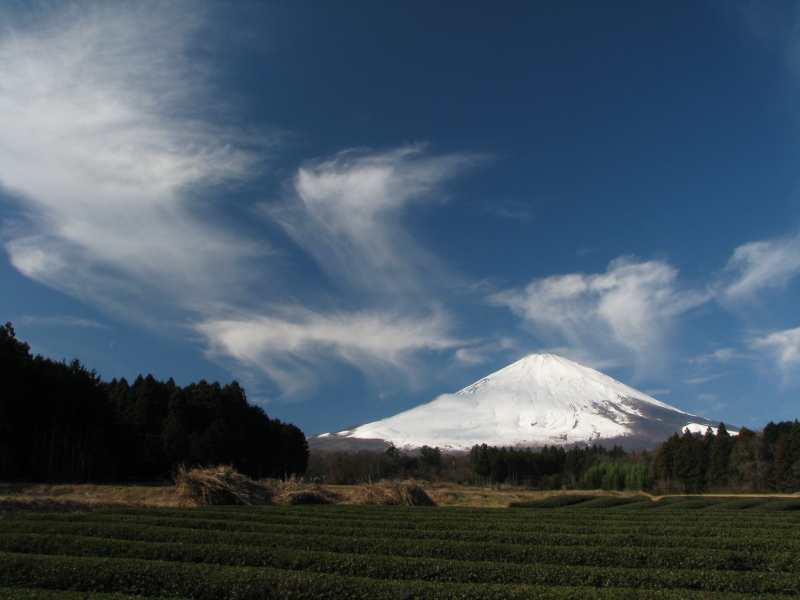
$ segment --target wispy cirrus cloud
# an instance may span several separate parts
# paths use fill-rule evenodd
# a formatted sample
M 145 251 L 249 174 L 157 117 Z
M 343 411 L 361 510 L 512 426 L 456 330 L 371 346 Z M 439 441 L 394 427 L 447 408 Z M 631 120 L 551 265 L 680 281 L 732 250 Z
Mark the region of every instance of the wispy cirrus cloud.
M 750 242 L 736 248 L 725 270 L 731 278 L 721 290 L 720 297 L 723 302 L 748 302 L 756 298 L 759 293 L 767 289 L 781 289 L 800 273 L 800 234 L 796 236 L 762 241 Z
M 724 348 L 720 348 L 711 353 L 698 356 L 687 360 L 691 363 L 701 365 L 709 363 L 729 362 L 736 359 L 748 358 L 738 349 L 730 347 L 726 347 Z
M 491 338 L 487 341 L 471 344 L 457 350 L 454 354 L 453 358 L 458 363 L 471 366 L 481 364 L 490 361 L 499 354 L 514 349 L 518 349 L 519 344 L 514 338 L 507 336 L 501 336 L 498 338 Z
M 263 217 L 280 224 L 301 251 L 311 257 L 321 269 L 312 286 L 307 277 L 301 282 L 306 291 L 324 285 L 328 291 L 305 306 L 285 304 L 274 299 L 259 310 L 244 317 L 209 315 L 195 327 L 207 341 L 210 356 L 229 359 L 265 374 L 281 388 L 284 397 L 302 396 L 305 391 L 314 389 L 335 363 L 353 366 L 374 382 L 400 373 L 407 382 L 426 377 L 426 367 L 415 358 L 424 352 L 452 350 L 463 343 L 452 334 L 452 320 L 437 298 L 448 276 L 446 267 L 405 229 L 403 217 L 412 204 L 442 200 L 442 184 L 475 158 L 464 156 L 430 156 L 420 147 L 404 147 L 385 152 L 349 151 L 298 169 L 287 197 L 279 206 L 263 206 Z
M 395 371 L 409 374 L 415 354 L 457 346 L 444 311 L 434 308 L 420 316 L 419 305 L 434 306 L 434 297 L 420 291 L 431 273 L 446 272 L 403 225 L 403 213 L 411 204 L 442 199 L 440 186 L 475 158 L 427 155 L 421 147 L 405 147 L 381 153 L 346 152 L 298 169 L 284 210 L 269 213 L 318 264 L 330 282 L 345 282 L 321 310 L 283 304 L 277 296 L 255 298 L 254 289 L 264 289 L 272 273 L 293 280 L 284 265 L 268 259 L 273 248 L 222 226 L 214 217 L 221 191 L 256 175 L 272 141 L 243 133 L 219 122 L 225 108 L 208 84 L 208 66 L 190 62 L 193 40 L 203 26 L 203 4 L 146 1 L 90 4 L 42 10 L 18 22 L 10 12 L 9 26 L 0 36 L 0 185 L 19 212 L 3 224 L 3 243 L 14 267 L 29 278 L 125 317 L 175 323 L 190 318 L 209 345 L 209 355 L 231 358 L 274 379 L 287 392 L 319 379 L 307 366 L 346 362 L 366 373 Z M 379 311 L 366 299 L 353 301 L 353 290 L 377 292 L 383 300 Z M 311 289 L 322 282 L 305 272 L 299 285 Z M 229 315 L 262 306 L 260 313 L 240 320 Z M 416 290 L 414 306 L 402 300 Z
M 782 373 L 786 381 L 795 377 L 800 371 L 800 328 L 796 328 L 774 332 L 754 339 L 751 344 L 754 349 L 766 353 Z
M 73 327 L 97 329 L 107 329 L 108 327 L 94 320 L 64 315 L 48 317 L 27 316 L 26 315 L 17 320 L 26 325 L 42 326 L 49 327 Z
M 684 313 L 706 302 L 709 297 L 708 293 L 681 289 L 677 282 L 678 270 L 663 261 L 638 262 L 630 258 L 619 258 L 612 262 L 604 274 L 566 274 L 534 280 L 524 288 L 508 290 L 495 294 L 492 299 L 498 304 L 507 306 L 525 322 L 537 336 L 552 343 L 565 346 L 573 354 L 590 358 L 589 363 L 599 359 L 607 364 L 611 357 L 617 357 L 623 362 L 636 365 L 641 373 L 657 369 L 667 349 L 671 330 L 675 320 Z
M 10 19 L 0 39 L 0 183 L 19 208 L 18 218 L 3 227 L 4 244 L 13 265 L 25 275 L 51 287 L 104 306 L 127 310 L 134 305 L 123 297 L 141 291 L 140 302 L 155 293 L 168 296 L 172 302 L 199 303 L 219 297 L 219 290 L 231 289 L 243 274 L 236 261 L 261 250 L 201 218 L 194 209 L 201 195 L 206 202 L 216 187 L 250 174 L 257 160 L 254 154 L 238 147 L 234 133 L 203 118 L 202 104 L 208 93 L 203 79 L 190 69 L 185 53 L 200 21 L 201 6 L 172 3 L 140 2 L 136 3 L 101 3 L 42 10 L 23 24 Z
M 266 374 L 281 387 L 285 396 L 296 396 L 315 388 L 319 382 L 321 369 L 328 370 L 332 361 L 356 366 L 369 377 L 402 373 L 413 379 L 415 371 L 415 355 L 421 352 L 439 352 L 453 348 L 463 343 L 449 334 L 450 325 L 446 316 L 440 313 L 417 317 L 374 310 L 346 313 L 325 314 L 298 307 L 276 308 L 274 316 L 258 315 L 206 321 L 195 328 L 206 338 L 212 355 L 232 358 Z
M 364 290 L 405 296 L 417 290 L 431 273 L 442 273 L 440 262 L 415 239 L 403 224 L 403 213 L 411 204 L 441 199 L 441 184 L 476 159 L 462 155 L 428 156 L 422 148 L 414 146 L 381 153 L 368 153 L 361 151 L 348 151 L 314 165 L 300 168 L 294 180 L 293 193 L 281 210 L 269 210 L 269 216 L 278 220 L 295 242 L 316 260 L 331 280 Z

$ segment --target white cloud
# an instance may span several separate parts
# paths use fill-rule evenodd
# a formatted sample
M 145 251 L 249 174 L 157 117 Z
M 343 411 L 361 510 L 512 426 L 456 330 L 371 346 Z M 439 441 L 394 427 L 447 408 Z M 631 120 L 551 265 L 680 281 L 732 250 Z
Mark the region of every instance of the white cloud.
M 474 348 L 461 348 L 455 352 L 454 357 L 459 363 L 470 366 L 474 366 L 486 362 L 488 359 L 481 351 Z
M 686 361 L 698 365 L 703 365 L 708 363 L 729 362 L 733 360 L 747 358 L 753 358 L 744 354 L 739 350 L 735 348 L 725 347 L 716 350 L 712 353 L 696 356 Z
M 570 274 L 537 279 L 521 290 L 509 290 L 493 295 L 493 301 L 507 306 L 524 320 L 538 336 L 565 345 L 575 354 L 596 357 L 588 362 L 595 363 L 601 358 L 605 362 L 614 357 L 623 357 L 636 364 L 641 373 L 658 367 L 677 317 L 708 300 L 708 294 L 678 289 L 677 281 L 678 271 L 663 261 L 637 262 L 627 257 L 612 261 L 605 274 Z
M 454 353 L 454 360 L 462 365 L 473 366 L 484 363 L 496 358 L 499 353 L 504 352 L 508 350 L 517 348 L 518 344 L 514 339 L 507 337 L 500 337 L 499 339 L 482 343 L 476 346 L 473 346 L 461 348 Z
M 439 185 L 474 158 L 463 156 L 428 157 L 417 147 L 406 147 L 385 153 L 373 154 L 351 151 L 341 153 L 332 159 L 299 170 L 294 182 L 294 194 L 282 211 L 269 214 L 280 221 L 294 241 L 314 257 L 333 281 L 342 281 L 363 289 L 400 294 L 416 291 L 425 278 L 425 273 L 438 272 L 438 260 L 424 249 L 408 232 L 401 222 L 402 211 L 411 203 L 436 198 Z
M 130 318 L 168 321 L 175 317 L 195 319 L 212 355 L 232 358 L 242 367 L 263 372 L 290 394 L 295 388 L 312 384 L 331 363 L 352 365 L 368 375 L 402 373 L 410 381 L 420 353 L 447 350 L 459 346 L 442 311 L 416 317 L 420 298 L 429 304 L 424 282 L 444 272 L 402 224 L 401 217 L 411 203 L 443 199 L 438 186 L 473 159 L 465 156 L 428 156 L 417 146 L 382 153 L 344 152 L 329 160 L 299 169 L 286 207 L 272 214 L 333 279 L 347 282 L 346 295 L 326 299 L 353 307 L 352 288 L 380 292 L 382 309 L 323 313 L 260 299 L 267 316 L 220 318 L 255 300 L 251 283 L 262 286 L 277 264 L 263 261 L 253 270 L 247 261 L 268 251 L 224 228 L 213 216 L 221 189 L 256 174 L 260 160 L 253 145 L 263 150 L 268 141 L 246 137 L 205 117 L 208 107 L 221 119 L 225 111 L 206 84 L 207 65 L 188 62 L 193 40 L 202 24 L 202 4 L 144 1 L 88 4 L 39 12 L 24 24 L 12 17 L 0 40 L 0 185 L 20 211 L 3 225 L 3 244 L 15 268 L 34 280 Z M 412 312 L 402 296 L 409 290 L 418 291 Z M 362 296 L 356 302 L 368 307 L 372 300 Z
M 685 383 L 693 385 L 698 385 L 707 383 L 726 376 L 726 373 L 717 373 L 711 375 L 694 377 L 686 379 Z
M 206 190 L 249 173 L 255 163 L 253 155 L 237 148 L 231 134 L 201 118 L 202 99 L 208 95 L 202 81 L 191 75 L 184 54 L 197 25 L 198 6 L 178 3 L 96 3 L 38 13 L 38 20 L 14 27 L 12 19 L 0 38 L 0 183 L 23 209 L 18 221 L 4 227 L 5 246 L 13 265 L 25 275 L 54 288 L 102 304 L 125 304 L 124 296 L 132 289 L 154 291 L 194 303 L 213 299 L 238 280 L 237 259 L 259 251 L 198 217 L 193 205 L 201 186 Z
M 28 325 L 52 327 L 61 327 L 59 326 L 90 328 L 107 329 L 107 326 L 90 319 L 86 319 L 65 315 L 46 317 L 24 316 L 18 320 L 24 324 Z
M 786 379 L 792 378 L 796 373 L 800 371 L 800 328 L 795 328 L 772 333 L 754 340 L 752 346 L 756 349 L 767 353 L 776 364 Z
M 262 371 L 280 386 L 286 395 L 296 394 L 318 384 L 321 372 L 331 360 L 352 365 L 370 377 L 401 372 L 412 377 L 415 354 L 428 351 L 445 351 L 462 343 L 448 334 L 449 325 L 442 313 L 420 318 L 372 311 L 349 313 L 322 314 L 299 308 L 280 310 L 280 316 L 250 316 L 241 318 L 209 320 L 195 327 L 208 341 L 211 355 L 231 358 Z
M 790 280 L 800 274 L 800 235 L 789 238 L 752 242 L 739 246 L 735 251 L 726 268 L 727 273 L 735 273 L 735 279 L 724 288 L 722 295 L 723 300 L 743 301 L 752 300 L 758 292 L 770 288 L 781 288 L 786 286 Z

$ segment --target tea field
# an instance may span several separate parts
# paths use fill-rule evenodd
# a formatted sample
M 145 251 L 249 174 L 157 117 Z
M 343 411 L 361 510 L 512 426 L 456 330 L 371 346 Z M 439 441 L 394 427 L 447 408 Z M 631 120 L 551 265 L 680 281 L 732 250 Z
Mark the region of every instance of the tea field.
M 79 513 L 26 513 L 0 523 L 0 598 L 73 599 L 189 598 L 202 600 L 279 598 L 430 599 L 699 599 L 784 598 L 800 596 L 800 499 L 732 498 L 630 499 L 559 496 L 504 509 L 425 507 L 349 506 L 292 506 L 177 508 L 111 508 Z

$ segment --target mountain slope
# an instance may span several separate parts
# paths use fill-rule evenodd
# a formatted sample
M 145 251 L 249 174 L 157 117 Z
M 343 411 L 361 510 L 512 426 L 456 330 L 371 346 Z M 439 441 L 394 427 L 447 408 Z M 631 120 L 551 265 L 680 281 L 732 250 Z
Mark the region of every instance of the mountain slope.
M 403 448 L 416 448 L 425 445 L 455 450 L 465 450 L 482 443 L 492 446 L 522 446 L 565 445 L 594 443 L 605 445 L 619 444 L 627 448 L 645 448 L 653 446 L 687 427 L 694 432 L 718 426 L 719 422 L 692 415 L 650 397 L 595 370 L 558 356 L 545 354 L 528 356 L 482 379 L 454 394 L 442 395 L 427 403 L 385 419 L 335 433 L 322 434 L 309 439 L 311 448 L 384 448 L 391 444 Z

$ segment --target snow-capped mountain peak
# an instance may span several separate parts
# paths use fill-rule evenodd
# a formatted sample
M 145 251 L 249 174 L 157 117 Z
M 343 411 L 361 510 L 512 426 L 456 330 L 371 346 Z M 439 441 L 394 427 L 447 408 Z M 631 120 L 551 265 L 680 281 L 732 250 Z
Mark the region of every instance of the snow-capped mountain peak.
M 426 445 L 455 450 L 466 450 L 477 444 L 485 443 L 491 446 L 524 446 L 563 445 L 597 443 L 606 445 L 616 443 L 628 447 L 651 447 L 687 427 L 694 431 L 718 426 L 718 422 L 692 415 L 655 399 L 595 370 L 562 357 L 548 354 L 533 354 L 479 380 L 454 394 L 444 394 L 427 403 L 390 417 L 343 431 L 310 438 L 311 447 L 348 447 L 342 442 L 373 441 L 408 448 Z

